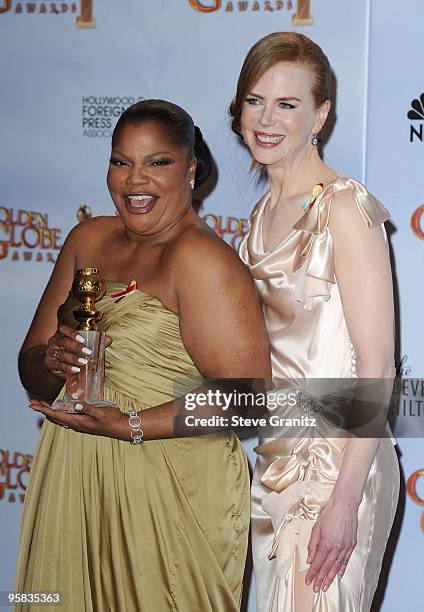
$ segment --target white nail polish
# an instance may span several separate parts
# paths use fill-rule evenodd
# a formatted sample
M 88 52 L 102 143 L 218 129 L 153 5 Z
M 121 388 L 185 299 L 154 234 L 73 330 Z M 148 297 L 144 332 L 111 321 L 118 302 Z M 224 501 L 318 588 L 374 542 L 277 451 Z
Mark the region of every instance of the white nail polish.
M 81 358 L 78 358 L 78 363 L 83 364 L 81 365 L 86 365 L 88 363 L 87 359 L 83 358 L 79 357 Z
M 76 403 L 74 406 L 75 411 L 79 412 L 83 410 L 83 404 L 80 403 Z
M 76 373 L 80 372 L 80 368 L 75 366 L 72 366 L 71 369 L 71 371 Z
M 90 355 L 92 354 L 92 350 L 87 347 L 84 347 L 80 350 L 85 354 Z
M 81 343 L 85 343 L 85 338 L 80 335 L 77 335 L 75 339 L 79 342 Z

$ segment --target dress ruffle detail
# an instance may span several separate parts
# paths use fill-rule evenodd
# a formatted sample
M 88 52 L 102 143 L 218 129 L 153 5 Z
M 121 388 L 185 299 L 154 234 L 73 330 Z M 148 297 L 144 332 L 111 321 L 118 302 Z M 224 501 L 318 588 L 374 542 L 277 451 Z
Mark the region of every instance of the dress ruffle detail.
M 297 554 L 296 571 L 305 572 L 310 568 L 307 562 L 308 546 L 313 528 L 323 507 L 328 502 L 336 480 L 342 455 L 341 450 L 330 441 L 323 438 L 312 439 L 303 437 L 296 444 L 291 455 L 279 457 L 270 465 L 261 478 L 261 483 L 272 491 L 262 497 L 262 508 L 270 515 L 274 532 L 274 538 L 268 558 L 275 563 L 272 592 L 268 612 L 292 612 L 290 592 L 293 581 L 295 559 Z M 326 593 L 320 592 L 319 597 L 326 598 Z M 327 610 L 326 605 L 318 610 Z M 332 592 L 336 589 L 336 585 L 332 585 Z
M 312 528 L 322 508 L 328 500 L 336 480 L 341 459 L 341 448 L 322 437 L 313 439 L 305 437 L 298 440 L 291 455 L 280 456 L 271 463 L 261 478 L 261 483 L 272 491 L 262 498 L 262 507 L 271 517 L 275 536 L 269 554 L 269 559 L 277 558 L 276 574 L 281 578 L 286 576 L 297 548 L 301 572 L 307 570 L 307 550 Z M 283 544 L 279 545 L 284 533 Z
M 364 221 L 369 228 L 382 224 L 390 218 L 390 214 L 380 202 L 358 181 L 348 178 L 340 178 L 328 185 L 317 198 L 314 204 L 292 228 L 300 230 L 299 241 L 294 258 L 293 271 L 297 273 L 295 292 L 297 301 L 301 303 L 306 310 L 311 310 L 314 297 L 322 297 L 323 300 L 328 301 L 331 295 L 331 287 L 335 282 L 334 260 L 333 253 L 333 240 L 328 226 L 331 208 L 334 197 L 338 192 L 351 191 L 355 203 Z

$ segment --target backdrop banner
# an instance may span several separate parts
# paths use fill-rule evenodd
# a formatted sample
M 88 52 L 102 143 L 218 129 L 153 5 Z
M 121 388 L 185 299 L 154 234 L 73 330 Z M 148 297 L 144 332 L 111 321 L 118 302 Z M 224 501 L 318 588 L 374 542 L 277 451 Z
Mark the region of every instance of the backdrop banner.
M 363 181 L 393 214 L 389 231 L 396 276 L 396 295 L 398 310 L 398 367 L 404 378 L 423 376 L 420 360 L 424 231 L 423 159 L 424 149 L 424 80 L 418 64 L 424 50 L 420 24 L 424 23 L 424 2 L 411 0 L 406 5 L 382 0 L 245 0 L 128 0 L 124 3 L 111 0 L 83 0 L 72 2 L 0 0 L 0 44 L 3 58 L 0 109 L 2 124 L 0 207 L 0 265 L 2 276 L 2 302 L 0 469 L 0 591 L 13 589 L 21 513 L 32 459 L 39 432 L 40 418 L 27 410 L 27 397 L 17 375 L 17 354 L 66 235 L 90 207 L 93 215 L 112 215 L 115 209 L 105 186 L 112 129 L 122 110 L 142 98 L 163 98 L 179 104 L 193 116 L 211 150 L 216 166 L 212 180 L 195 196 L 201 206 L 199 215 L 236 249 L 247 228 L 248 214 L 266 187 L 250 170 L 250 158 L 229 127 L 228 109 L 244 57 L 255 40 L 274 31 L 291 30 L 307 34 L 324 48 L 333 67 L 337 100 L 329 124 L 329 138 L 323 149 L 325 160 L 341 174 Z M 424 598 L 424 585 L 416 579 L 424 561 L 424 463 L 421 440 L 399 439 L 404 482 L 399 518 L 384 567 L 378 599 L 382 612 L 396 612 L 407 604 L 407 609 L 419 610 Z M 418 393 L 403 404 L 401 417 L 414 425 L 424 412 Z M 254 582 L 252 578 L 244 610 L 254 611 Z M 256 438 L 243 441 L 253 466 Z

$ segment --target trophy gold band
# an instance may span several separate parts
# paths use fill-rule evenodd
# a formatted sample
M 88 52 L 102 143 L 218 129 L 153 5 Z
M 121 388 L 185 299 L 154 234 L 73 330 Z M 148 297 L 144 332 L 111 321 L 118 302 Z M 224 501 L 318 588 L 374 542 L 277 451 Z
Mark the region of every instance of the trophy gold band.
M 73 297 L 80 302 L 79 308 L 74 309 L 73 314 L 78 324 L 76 328 L 85 341 L 84 345 L 92 351 L 91 355 L 87 357 L 88 364 L 81 368 L 80 372 L 66 375 L 65 395 L 63 399 L 56 399 L 53 404 L 53 408 L 67 412 L 75 412 L 74 405 L 82 402 L 106 404 L 111 402 L 103 402 L 104 373 L 105 332 L 98 330 L 97 324 L 103 315 L 95 308 L 95 303 L 102 298 L 105 292 L 105 284 L 97 269 L 88 267 L 77 270 L 73 282 L 71 292 Z

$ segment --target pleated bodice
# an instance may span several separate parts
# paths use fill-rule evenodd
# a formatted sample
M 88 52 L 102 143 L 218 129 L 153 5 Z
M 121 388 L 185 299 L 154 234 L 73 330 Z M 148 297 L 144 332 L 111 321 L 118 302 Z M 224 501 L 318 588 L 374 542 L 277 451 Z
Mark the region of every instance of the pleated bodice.
M 151 407 L 178 397 L 198 386 L 203 380 L 184 346 L 180 332 L 178 316 L 164 307 L 160 300 L 140 290 L 136 290 L 115 301 L 110 297 L 126 288 L 123 283 L 106 280 L 106 293 L 96 304 L 96 309 L 103 314 L 97 327 L 112 337 L 112 344 L 105 351 L 105 384 L 128 396 L 136 398 L 142 402 L 143 407 Z M 71 294 L 59 310 L 58 317 L 60 322 L 74 328 L 76 324 L 72 311 L 80 304 Z

